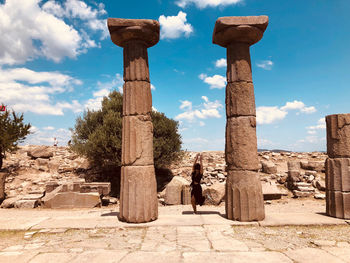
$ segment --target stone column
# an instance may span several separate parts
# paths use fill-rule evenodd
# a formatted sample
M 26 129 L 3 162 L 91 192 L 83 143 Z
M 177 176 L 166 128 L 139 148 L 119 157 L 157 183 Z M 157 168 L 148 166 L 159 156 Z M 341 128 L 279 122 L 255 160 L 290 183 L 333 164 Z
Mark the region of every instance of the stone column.
M 326 161 L 326 213 L 331 216 L 346 219 L 350 219 L 350 114 L 339 114 L 333 115 L 326 116 L 327 134 L 327 151 L 328 157 Z
M 157 219 L 158 215 L 158 205 L 153 155 L 153 125 L 151 119 L 152 99 L 149 74 L 147 48 L 155 45 L 159 40 L 159 24 L 156 20 L 134 19 L 128 19 L 108 18 L 108 26 L 113 43 L 123 48 L 124 66 L 123 109 L 122 150 L 121 188 L 120 195 L 120 218 L 126 222 L 135 223 L 149 222 Z
M 268 24 L 268 16 L 252 16 L 250 17 L 221 17 L 216 22 L 213 35 L 213 43 L 221 46 L 227 48 L 227 75 L 226 98 L 226 133 L 225 156 L 228 172 L 226 184 L 226 214 L 228 219 L 243 221 L 251 221 L 262 220 L 265 218 L 264 205 L 261 183 L 257 172 L 259 168 L 257 149 L 256 124 L 256 115 L 254 89 L 252 79 L 250 53 L 250 47 L 261 39 Z

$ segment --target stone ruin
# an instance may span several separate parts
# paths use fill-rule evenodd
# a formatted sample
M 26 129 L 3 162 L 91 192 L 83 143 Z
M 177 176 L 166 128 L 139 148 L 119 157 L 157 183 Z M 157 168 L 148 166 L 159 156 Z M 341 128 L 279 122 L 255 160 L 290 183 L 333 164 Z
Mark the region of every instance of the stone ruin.
M 338 114 L 326 116 L 327 136 L 327 151 L 328 157 L 326 161 L 326 213 L 331 216 L 346 219 L 350 219 L 350 114 Z
M 250 46 L 258 42 L 262 37 L 268 25 L 268 16 L 252 16 L 250 17 L 221 17 L 216 22 L 213 35 L 213 43 L 221 46 L 227 49 L 227 75 L 226 98 L 226 132 L 225 157 L 228 168 L 228 175 L 226 185 L 226 214 L 228 219 L 243 221 L 254 221 L 265 219 L 264 203 L 261 183 L 257 172 L 259 168 L 257 149 L 256 124 L 256 113 L 254 92 L 254 88 L 252 78 L 250 54 Z
M 152 99 L 149 72 L 147 48 L 154 46 L 159 40 L 159 24 L 156 20 L 136 19 L 128 19 L 108 18 L 108 27 L 111 37 L 113 43 L 123 48 L 124 66 L 123 109 L 122 146 L 122 166 L 120 200 L 120 219 L 132 223 L 139 223 L 152 221 L 157 219 L 158 215 L 158 211 L 157 188 L 155 174 L 153 152 L 153 126 L 151 118 L 152 104 Z

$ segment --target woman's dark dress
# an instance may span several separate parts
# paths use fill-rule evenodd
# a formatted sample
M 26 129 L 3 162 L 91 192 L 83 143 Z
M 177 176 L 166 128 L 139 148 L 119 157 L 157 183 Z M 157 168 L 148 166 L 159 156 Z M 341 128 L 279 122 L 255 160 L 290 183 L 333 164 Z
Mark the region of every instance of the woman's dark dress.
M 196 202 L 197 205 L 198 203 L 201 207 L 202 206 L 205 200 L 205 198 L 206 197 L 202 196 L 202 189 L 200 183 L 201 180 L 203 175 L 201 174 L 197 175 L 196 176 L 194 172 L 192 174 L 192 182 L 191 184 L 192 188 L 191 193 L 191 197 L 194 195 Z M 195 181 L 198 184 L 194 184 Z

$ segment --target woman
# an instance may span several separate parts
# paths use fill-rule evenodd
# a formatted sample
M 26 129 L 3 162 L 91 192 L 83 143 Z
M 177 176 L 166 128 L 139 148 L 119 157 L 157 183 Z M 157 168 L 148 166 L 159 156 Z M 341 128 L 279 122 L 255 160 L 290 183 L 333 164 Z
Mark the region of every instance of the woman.
M 195 214 L 197 213 L 196 209 L 196 205 L 198 204 L 202 206 L 204 202 L 205 198 L 202 195 L 202 189 L 200 184 L 201 178 L 202 180 L 203 172 L 202 155 L 198 153 L 196 156 L 193 166 L 192 175 L 192 179 L 191 188 L 192 186 L 191 195 L 191 201 L 193 209 Z M 200 158 L 200 164 L 198 163 L 197 162 L 199 156 Z

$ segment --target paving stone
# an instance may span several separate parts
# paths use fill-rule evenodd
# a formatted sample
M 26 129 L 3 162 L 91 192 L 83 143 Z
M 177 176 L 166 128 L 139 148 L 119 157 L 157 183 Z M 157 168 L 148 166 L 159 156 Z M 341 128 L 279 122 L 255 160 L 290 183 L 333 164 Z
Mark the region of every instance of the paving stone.
M 72 253 L 43 253 L 36 255 L 33 259 L 28 262 L 31 263 L 46 263 L 50 262 L 61 263 L 71 262 L 77 255 L 78 254 Z
M 210 244 L 206 236 L 206 234 L 204 228 L 199 226 L 180 226 L 182 227 L 177 227 L 177 241 L 178 249 L 180 249 L 184 251 L 210 251 Z
M 350 263 L 350 248 L 340 247 L 329 247 L 325 248 L 322 248 L 325 250 L 329 253 L 335 256 L 336 256 L 346 262 Z
M 158 263 L 163 263 L 165 262 L 170 263 L 174 263 L 183 262 L 181 257 L 181 253 L 179 252 L 147 252 L 139 251 L 137 252 L 133 252 L 124 257 L 120 262 L 121 263 L 143 263 L 147 262 Z
M 36 252 L 24 252 L 16 251 L 13 251 L 9 252 L 0 252 L 0 263 L 26 263 L 38 253 Z
M 315 248 L 303 248 L 301 249 L 291 250 L 283 253 L 285 254 L 290 258 L 296 262 L 301 263 L 330 263 L 328 262 L 337 263 L 345 263 L 341 259 L 329 253 L 324 250 Z
M 142 244 L 141 249 L 142 251 L 146 251 L 163 252 L 172 251 L 176 250 L 176 227 L 153 227 L 147 229 L 146 235 Z
M 294 262 L 281 253 L 277 252 L 230 252 L 232 253 L 216 252 L 203 253 L 195 252 L 184 252 L 183 255 L 185 263 L 209 262 L 232 263 L 249 263 L 253 262 L 266 263 L 291 263 Z
M 100 249 L 102 250 L 98 250 L 86 251 L 80 254 L 72 261 L 70 262 L 75 263 L 85 262 L 94 263 L 101 263 L 101 262 L 105 263 L 109 263 L 120 262 L 121 259 L 127 254 L 128 254 L 128 251 L 122 251 L 108 250 Z
M 334 246 L 336 245 L 336 241 L 332 240 L 315 240 L 310 242 L 317 246 L 321 247 L 330 246 Z

